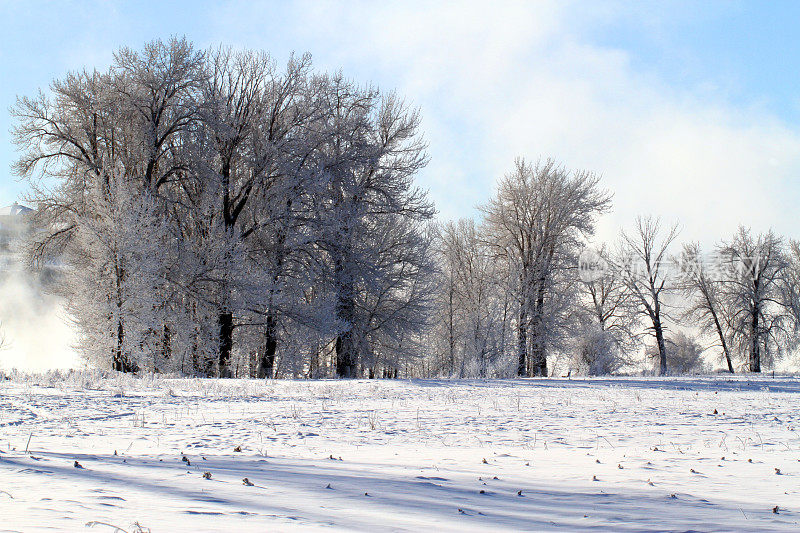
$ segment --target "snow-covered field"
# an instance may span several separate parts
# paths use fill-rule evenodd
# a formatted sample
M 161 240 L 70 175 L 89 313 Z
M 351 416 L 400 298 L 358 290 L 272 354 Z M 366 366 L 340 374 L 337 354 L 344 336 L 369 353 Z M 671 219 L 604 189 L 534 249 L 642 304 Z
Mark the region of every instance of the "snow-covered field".
M 78 374 L 0 381 L 0 531 L 83 530 L 113 531 L 113 525 L 128 531 L 277 531 L 301 529 L 494 531 L 499 530 L 687 530 L 718 531 L 799 530 L 800 517 L 800 379 L 739 377 L 484 381 L 251 381 L 109 378 Z

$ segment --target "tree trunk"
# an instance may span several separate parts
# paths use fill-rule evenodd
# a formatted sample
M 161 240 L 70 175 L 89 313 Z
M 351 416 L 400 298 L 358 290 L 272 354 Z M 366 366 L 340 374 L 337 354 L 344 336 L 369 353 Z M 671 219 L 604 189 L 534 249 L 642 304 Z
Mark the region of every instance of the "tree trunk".
M 518 358 L 517 375 L 521 377 L 527 376 L 527 313 L 521 309 L 519 317 L 517 346 Z
M 531 376 L 538 377 L 545 377 L 548 375 L 545 349 L 537 339 L 534 339 L 531 349 Z
M 233 314 L 229 311 L 223 311 L 218 315 L 219 334 L 218 332 L 219 350 L 219 377 L 224 378 L 231 378 L 230 361 L 233 343 Z
M 115 339 L 116 341 L 116 345 L 113 352 L 112 363 L 112 368 L 116 371 L 125 372 L 125 364 L 123 352 L 124 331 L 124 327 L 121 319 L 117 319 L 117 327 Z
M 665 376 L 667 373 L 667 365 L 666 348 L 665 339 L 663 333 L 663 329 L 659 317 L 654 320 L 654 328 L 659 351 L 660 375 Z
M 545 334 L 544 329 L 544 304 L 545 284 L 546 280 L 544 276 L 540 276 L 538 282 L 536 300 L 536 307 L 533 318 L 531 332 L 532 336 L 531 357 L 531 376 L 547 377 L 547 365 L 544 338 Z
M 335 275 L 338 286 L 336 313 L 337 320 L 345 327 L 337 336 L 335 344 L 336 352 L 336 375 L 341 378 L 352 378 L 357 376 L 357 365 L 356 340 L 354 336 L 355 304 L 355 289 L 354 284 L 342 261 L 338 260 Z
M 732 374 L 734 373 L 734 369 L 732 363 L 729 351 L 721 325 L 717 316 L 716 312 L 712 310 L 712 317 L 713 317 L 717 333 L 720 340 L 723 351 L 728 367 L 728 371 Z
M 112 358 L 112 368 L 117 371 L 124 372 L 134 372 L 138 369 L 132 364 L 124 350 L 125 327 L 123 321 L 123 280 L 125 276 L 125 270 L 121 265 L 121 261 L 116 251 L 114 251 L 115 279 L 115 294 L 117 313 L 116 344 Z
M 452 286 L 452 280 L 450 283 L 448 307 L 448 332 L 449 354 L 449 359 L 448 363 L 451 377 L 455 374 L 455 343 L 456 345 L 455 336 L 454 309 L 454 290 Z
M 284 231 L 278 230 L 276 233 L 276 267 L 272 277 L 272 288 L 270 289 L 267 307 L 266 322 L 264 337 L 264 349 L 257 370 L 259 379 L 272 378 L 275 376 L 275 360 L 278 342 L 277 335 L 277 325 L 278 319 L 274 304 L 274 295 L 279 282 L 281 273 L 286 255 L 285 244 L 286 239 Z M 310 364 L 309 369 L 310 374 L 313 370 L 313 364 Z M 287 204 L 287 209 L 291 208 L 291 199 Z
M 352 378 L 356 376 L 355 354 L 352 330 L 349 330 L 337 336 L 336 343 L 336 372 L 338 377 L 343 378 Z
M 218 317 L 218 376 L 222 378 L 228 378 L 232 377 L 231 373 L 230 362 L 233 344 L 233 314 L 227 306 L 231 293 L 230 289 L 226 283 L 221 287 L 222 293 L 222 309 Z M 232 208 L 230 193 L 230 181 L 232 162 L 232 151 L 223 152 L 221 171 L 223 204 L 222 208 L 223 220 L 226 237 L 232 237 L 238 216 Z
M 204 370 L 200 360 L 199 347 L 199 341 L 198 343 L 199 334 L 196 330 L 195 326 L 195 331 L 193 337 L 191 349 L 192 369 L 194 375 L 200 375 L 203 370 Z
M 124 339 L 125 335 L 124 326 L 122 319 L 118 319 L 117 324 L 117 330 L 115 335 L 116 339 L 116 345 L 114 349 L 112 367 L 114 370 L 126 373 L 131 373 L 138 372 L 139 368 L 136 364 L 132 362 L 129 356 L 125 353 L 124 346 Z
M 168 325 L 164 324 L 162 334 L 162 359 L 167 360 L 172 356 L 171 335 L 171 330 Z
M 531 335 L 530 376 L 537 377 L 545 377 L 548 375 L 547 370 L 547 366 L 545 346 L 543 340 L 544 336 L 541 311 L 537 311 L 532 322 Z
M 751 372 L 761 372 L 760 349 L 760 340 L 758 332 L 758 323 L 759 313 L 757 308 L 752 312 L 751 329 L 751 351 L 749 364 Z
M 261 359 L 258 366 L 258 378 L 272 378 L 274 375 L 274 366 L 277 347 L 276 326 L 277 321 L 273 312 L 269 312 L 266 319 L 265 336 L 264 348 Z

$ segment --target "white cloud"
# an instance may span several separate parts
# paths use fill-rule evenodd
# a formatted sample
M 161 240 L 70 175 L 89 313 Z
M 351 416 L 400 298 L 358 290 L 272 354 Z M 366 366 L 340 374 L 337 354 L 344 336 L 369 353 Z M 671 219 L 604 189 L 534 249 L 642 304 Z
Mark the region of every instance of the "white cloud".
M 615 193 L 615 211 L 602 222 L 602 237 L 610 238 L 639 213 L 656 213 L 668 220 L 681 220 L 684 238 L 712 242 L 731 233 L 740 222 L 762 229 L 771 226 L 794 237 L 790 197 L 798 191 L 790 184 L 800 173 L 799 134 L 756 106 L 743 110 L 725 102 L 710 82 L 693 91 L 679 90 L 649 72 L 635 69 L 625 51 L 596 46 L 582 39 L 582 30 L 613 18 L 608 9 L 589 11 L 578 5 L 550 2 L 521 3 L 349 4 L 315 2 L 301 5 L 287 17 L 283 44 L 310 50 L 321 68 L 343 67 L 346 73 L 362 80 L 365 75 L 385 86 L 394 87 L 423 109 L 424 131 L 430 143 L 431 164 L 420 179 L 429 188 L 444 218 L 472 214 L 471 207 L 487 198 L 495 179 L 509 169 L 516 154 L 531 158 L 554 156 L 572 167 L 584 167 L 603 174 L 605 185 Z M 255 45 L 270 48 L 269 35 L 258 40 L 241 13 L 233 20 Z M 246 17 L 255 22 L 270 9 L 256 7 Z
M 555 157 L 571 167 L 583 167 L 603 174 L 606 186 L 615 193 L 615 210 L 602 223 L 603 238 L 611 238 L 619 225 L 629 225 L 637 213 L 654 212 L 669 220 L 680 219 L 684 229 L 683 238 L 711 242 L 731 233 L 739 222 L 761 229 L 771 226 L 794 238 L 793 204 L 800 200 L 800 154 L 798 133 L 757 104 L 744 108 L 733 105 L 711 77 L 692 89 L 680 88 L 622 50 L 596 45 L 587 36 L 616 25 L 645 26 L 657 41 L 670 31 L 676 18 L 695 15 L 701 22 L 710 20 L 709 10 L 617 3 L 592 4 L 542 0 L 535 2 L 374 2 L 352 3 L 308 1 L 295 4 L 264 2 L 217 4 L 207 15 L 206 25 L 187 27 L 188 37 L 202 47 L 219 41 L 239 47 L 264 48 L 283 60 L 291 50 L 313 52 L 318 68 L 343 70 L 348 76 L 395 89 L 423 110 L 423 129 L 430 144 L 431 163 L 419 179 L 429 189 L 443 217 L 471 216 L 473 207 L 489 198 L 494 181 L 511 167 L 514 156 Z M 134 27 L 150 28 L 141 35 L 142 42 L 156 36 L 147 21 L 126 19 L 116 6 L 99 3 L 91 11 L 87 33 L 77 36 L 58 55 L 65 68 L 107 64 L 120 38 L 137 39 Z M 676 55 L 689 58 L 688 50 L 675 50 Z

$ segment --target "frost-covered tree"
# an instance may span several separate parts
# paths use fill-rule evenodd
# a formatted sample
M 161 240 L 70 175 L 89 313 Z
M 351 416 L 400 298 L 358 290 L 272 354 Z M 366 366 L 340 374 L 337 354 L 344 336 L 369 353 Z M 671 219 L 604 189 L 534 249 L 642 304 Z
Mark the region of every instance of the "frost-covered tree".
M 791 240 L 785 253 L 786 267 L 779 283 L 780 303 L 786 316 L 787 346 L 792 349 L 796 349 L 800 340 L 800 241 Z
M 220 49 L 198 52 L 184 39 L 151 42 L 140 51 L 120 49 L 108 71 L 73 73 L 53 83 L 50 97 L 20 98 L 15 109 L 15 140 L 22 153 L 15 169 L 29 181 L 42 230 L 34 235 L 33 258 L 59 257 L 68 268 L 63 289 L 83 338 L 82 349 L 93 362 L 123 371 L 175 371 L 223 376 L 246 375 L 275 376 L 280 362 L 287 375 L 319 375 L 333 335 L 341 375 L 351 376 L 379 366 L 396 368 L 411 351 L 427 320 L 432 263 L 426 222 L 434 211 L 425 194 L 413 185 L 414 175 L 427 161 L 418 131 L 419 116 L 393 95 L 359 87 L 339 76 L 313 75 L 309 57 L 292 58 L 282 71 L 264 54 Z
M 567 337 L 577 280 L 575 273 L 579 244 L 593 234 L 597 217 L 610 206 L 610 195 L 599 188 L 599 176 L 587 171 L 570 171 L 551 160 L 531 164 L 522 159 L 517 159 L 514 170 L 501 179 L 491 200 L 482 208 L 489 238 L 496 250 L 496 256 L 506 262 L 515 279 L 517 355 L 517 374 L 521 376 L 547 376 L 547 351 L 557 347 Z
M 337 331 L 334 342 L 336 374 L 341 377 L 355 377 L 376 358 L 378 345 L 401 347 L 406 330 L 422 327 L 424 301 L 429 297 L 420 287 L 421 278 L 431 271 L 427 265 L 428 241 L 424 234 L 424 223 L 432 217 L 434 210 L 425 193 L 413 184 L 414 175 L 428 163 L 424 143 L 418 131 L 419 115 L 393 94 L 382 95 L 375 88 L 358 86 L 339 75 L 317 79 L 322 101 L 322 144 L 316 159 L 316 181 L 321 185 L 313 207 L 313 230 L 324 259 L 320 264 L 328 281 L 325 291 L 333 303 Z M 392 332 L 386 320 L 389 316 L 398 329 Z
M 83 347 L 96 361 L 108 357 L 116 370 L 132 371 L 140 366 L 133 353 L 140 354 L 151 347 L 154 334 L 168 332 L 166 324 L 157 324 L 156 315 L 165 315 L 164 300 L 153 283 L 164 274 L 160 243 L 166 216 L 160 197 L 168 182 L 186 168 L 178 138 L 191 122 L 194 106 L 189 96 L 197 82 L 199 56 L 184 39 L 148 44 L 142 57 L 125 49 L 117 53 L 110 71 L 73 73 L 52 84 L 49 98 L 42 93 L 36 98 L 20 98 L 12 112 L 17 120 L 14 139 L 22 152 L 15 170 L 31 184 L 31 198 L 37 205 L 38 223 L 51 231 L 36 233 L 33 245 L 34 259 L 63 254 L 71 263 L 75 276 L 64 285 L 74 315 L 87 337 Z
M 302 192 L 301 173 L 296 157 L 310 152 L 303 130 L 309 126 L 306 92 L 310 65 L 310 57 L 292 58 L 283 72 L 276 69 L 273 61 L 263 53 L 237 52 L 223 48 L 209 51 L 205 60 L 206 77 L 202 86 L 201 126 L 195 136 L 195 178 L 199 183 L 192 195 L 192 207 L 199 211 L 204 224 L 209 221 L 214 236 L 206 249 L 215 253 L 216 276 L 207 296 L 217 309 L 217 365 L 219 376 L 231 376 L 230 362 L 234 345 L 234 329 L 254 322 L 249 315 L 251 310 L 265 317 L 264 348 L 260 361 L 261 375 L 271 375 L 277 344 L 276 284 L 281 280 L 287 228 L 292 225 L 292 204 Z M 273 232 L 272 240 L 265 236 Z
M 187 134 L 198 124 L 200 103 L 199 89 L 206 74 L 202 67 L 203 53 L 198 51 L 185 38 L 166 41 L 148 42 L 140 52 L 125 48 L 116 53 L 110 77 L 115 104 L 121 112 L 115 150 L 124 156 L 127 193 L 133 203 L 145 201 L 150 214 L 140 217 L 142 229 L 140 243 L 153 249 L 146 255 L 147 269 L 154 274 L 149 289 L 141 291 L 151 300 L 146 309 L 149 316 L 147 342 L 140 342 L 137 351 L 143 360 L 141 366 L 153 370 L 169 368 L 176 362 L 172 359 L 173 339 L 177 325 L 171 317 L 176 315 L 173 302 L 176 295 L 175 288 L 161 282 L 175 266 L 168 251 L 174 248 L 169 237 L 175 233 L 169 231 L 172 190 L 176 182 L 186 179 L 193 157 L 186 141 Z M 154 226 L 159 228 L 156 232 L 148 231 Z
M 20 98 L 12 112 L 18 122 L 13 138 L 22 152 L 16 164 L 17 173 L 30 179 L 32 200 L 37 202 L 36 216 L 43 227 L 53 229 L 49 232 L 36 235 L 33 244 L 34 259 L 40 261 L 67 252 L 81 260 L 91 259 L 98 266 L 92 274 L 85 269 L 79 273 L 90 278 L 87 282 L 101 288 L 95 303 L 102 308 L 97 326 L 104 329 L 102 346 L 108 349 L 105 354 L 117 369 L 132 369 L 133 363 L 126 355 L 126 326 L 121 310 L 125 304 L 127 275 L 123 251 L 112 235 L 105 239 L 96 239 L 99 226 L 114 227 L 106 214 L 119 198 L 118 189 L 123 180 L 118 168 L 123 165 L 115 158 L 113 143 L 117 111 L 106 104 L 113 99 L 108 74 L 82 72 L 73 74 L 51 85 L 52 99 L 41 93 L 35 98 Z M 79 288 L 71 295 L 66 285 L 67 297 L 86 296 Z
M 579 260 L 579 299 L 576 311 L 580 325 L 575 337 L 575 364 L 578 370 L 594 375 L 607 374 L 615 372 L 632 362 L 629 355 L 639 347 L 639 337 L 637 333 L 640 323 L 637 303 L 632 292 L 623 281 L 621 273 L 612 262 L 608 251 L 604 246 L 597 250 L 587 248 L 582 251 Z
M 464 219 L 444 224 L 438 231 L 438 258 L 440 269 L 440 279 L 437 302 L 436 323 L 431 333 L 432 341 L 438 350 L 437 365 L 439 373 L 452 376 L 506 376 L 508 363 L 505 358 L 511 334 L 511 295 L 507 283 L 507 271 L 503 263 L 496 260 L 494 252 L 473 220 Z

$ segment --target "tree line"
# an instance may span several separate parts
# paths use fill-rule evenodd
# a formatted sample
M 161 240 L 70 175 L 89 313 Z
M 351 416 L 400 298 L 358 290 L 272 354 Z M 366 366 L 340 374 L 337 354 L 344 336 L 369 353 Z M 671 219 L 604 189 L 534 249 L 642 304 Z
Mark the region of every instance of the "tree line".
M 26 250 L 34 265 L 59 265 L 60 276 L 52 289 L 63 295 L 80 335 L 78 348 L 94 366 L 126 372 L 162 372 L 225 377 L 545 376 L 565 371 L 604 375 L 636 367 L 641 350 L 655 361 L 659 372 L 695 370 L 701 353 L 713 343 L 729 367 L 757 371 L 793 347 L 800 315 L 800 247 L 771 234 L 753 235 L 745 228 L 715 249 L 718 260 L 712 269 L 696 244 L 686 244 L 677 258 L 668 253 L 678 234 L 676 226 L 663 231 L 657 219 L 642 218 L 611 247 L 589 248 L 598 218 L 611 207 L 611 195 L 593 172 L 571 170 L 549 159 L 535 163 L 520 159 L 498 185 L 479 219 L 436 224 L 434 205 L 413 180 L 428 160 L 418 112 L 395 94 L 312 68 L 310 56 L 293 57 L 281 68 L 266 53 L 220 48 L 198 51 L 188 40 L 175 38 L 117 52 L 109 69 L 75 72 L 53 82 L 48 94 L 17 98 L 13 136 L 20 154 L 14 170 L 28 183 L 36 230 Z M 695 326 L 696 336 L 677 333 L 680 324 Z

